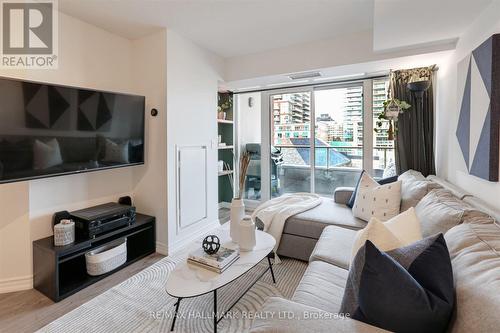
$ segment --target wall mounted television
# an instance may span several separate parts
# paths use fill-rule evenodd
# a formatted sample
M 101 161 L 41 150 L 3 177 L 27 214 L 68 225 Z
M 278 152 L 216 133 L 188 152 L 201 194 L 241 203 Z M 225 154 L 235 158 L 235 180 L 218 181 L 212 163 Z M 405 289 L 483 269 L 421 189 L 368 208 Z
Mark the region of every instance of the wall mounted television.
M 145 97 L 133 95 L 71 87 L 6 78 L 0 78 L 0 183 L 4 183 L 105 169 L 144 164 Z

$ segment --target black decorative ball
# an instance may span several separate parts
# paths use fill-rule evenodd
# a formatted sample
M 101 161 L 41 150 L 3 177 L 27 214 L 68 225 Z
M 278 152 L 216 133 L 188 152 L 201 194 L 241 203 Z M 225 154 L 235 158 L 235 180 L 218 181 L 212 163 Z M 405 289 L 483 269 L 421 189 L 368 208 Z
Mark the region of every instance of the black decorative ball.
M 205 237 L 202 244 L 203 249 L 207 254 L 211 255 L 217 253 L 220 248 L 220 241 L 217 235 L 210 235 L 206 237 Z

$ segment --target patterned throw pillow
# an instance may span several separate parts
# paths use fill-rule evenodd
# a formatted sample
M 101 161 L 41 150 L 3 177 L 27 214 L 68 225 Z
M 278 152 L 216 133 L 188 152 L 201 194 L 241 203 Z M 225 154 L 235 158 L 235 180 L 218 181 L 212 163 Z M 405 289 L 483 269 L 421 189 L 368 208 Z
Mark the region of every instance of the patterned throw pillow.
M 401 181 L 396 182 L 383 185 L 380 185 L 366 173 L 363 173 L 360 180 L 355 201 L 352 210 L 354 216 L 368 222 L 373 217 L 377 218 L 382 221 L 385 221 L 399 214 L 401 198 Z
M 409 246 L 383 253 L 371 241 L 366 241 L 365 245 L 359 250 L 351 266 L 341 306 L 340 312 L 348 314 L 355 319 L 393 332 L 445 332 L 451 317 L 454 306 L 455 298 L 453 275 L 450 257 L 443 234 L 427 237 Z
M 356 185 L 354 191 L 353 191 L 349 200 L 346 205 L 347 206 L 352 209 L 353 208 L 359 186 L 359 184 L 363 174 L 366 172 L 363 170 L 359 177 Z M 377 180 L 377 183 L 381 185 L 392 183 L 397 181 L 398 180 L 398 176 L 396 174 L 395 176 L 387 177 L 388 178 L 385 177 L 379 180 Z

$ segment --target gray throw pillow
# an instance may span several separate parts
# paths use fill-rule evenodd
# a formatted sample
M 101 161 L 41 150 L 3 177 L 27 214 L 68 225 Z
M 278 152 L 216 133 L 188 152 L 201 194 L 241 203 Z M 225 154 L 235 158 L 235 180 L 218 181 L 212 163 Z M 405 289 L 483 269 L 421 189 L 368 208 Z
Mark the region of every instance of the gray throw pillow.
M 129 142 L 128 140 L 122 143 L 116 143 L 106 138 L 105 145 L 105 152 L 103 162 L 122 163 L 129 163 Z
M 51 167 L 59 165 L 63 163 L 60 148 L 58 141 L 54 138 L 46 143 L 38 140 L 35 140 L 33 148 L 33 168 L 36 170 L 40 170 L 47 169 Z
M 386 252 L 380 251 L 374 244 L 369 241 L 359 250 L 350 268 L 347 284 L 341 306 L 340 313 L 348 314 L 354 319 L 388 330 L 396 332 L 444 332 L 448 326 L 454 306 L 454 290 L 453 275 L 450 257 L 443 235 L 439 234 L 422 240 L 405 247 Z

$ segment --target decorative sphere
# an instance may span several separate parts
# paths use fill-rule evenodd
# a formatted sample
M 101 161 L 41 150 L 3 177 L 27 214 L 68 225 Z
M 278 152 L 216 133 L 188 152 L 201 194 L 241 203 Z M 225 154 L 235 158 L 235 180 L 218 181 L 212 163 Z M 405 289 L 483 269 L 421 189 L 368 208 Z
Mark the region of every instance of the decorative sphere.
M 202 244 L 203 249 L 207 254 L 211 255 L 217 253 L 220 248 L 220 241 L 217 235 L 210 235 L 206 237 L 205 237 Z

